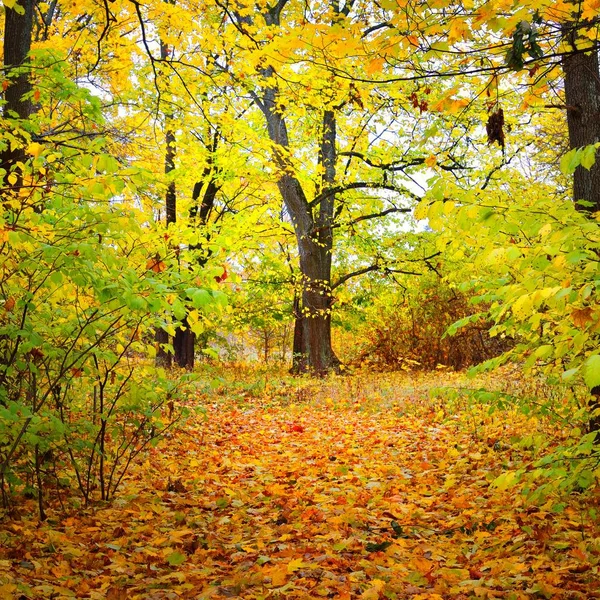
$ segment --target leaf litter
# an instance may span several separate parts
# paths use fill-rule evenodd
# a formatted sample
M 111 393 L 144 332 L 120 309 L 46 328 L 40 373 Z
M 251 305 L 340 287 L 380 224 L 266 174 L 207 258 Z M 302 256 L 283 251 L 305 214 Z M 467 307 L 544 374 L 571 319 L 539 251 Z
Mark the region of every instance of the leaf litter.
M 533 430 L 559 438 L 562 434 L 541 421 L 509 411 L 493 414 L 470 409 L 448 415 L 447 407 L 428 396 L 427 389 L 439 385 L 439 375 L 374 375 L 286 385 L 268 383 L 249 394 L 229 394 L 227 388 L 201 392 L 189 405 L 203 404 L 206 412 L 190 418 L 132 468 L 115 501 L 77 510 L 55 507 L 46 523 L 38 523 L 33 503 L 0 522 L 0 598 L 214 599 L 323 598 L 375 600 L 381 598 L 445 599 L 492 598 L 600 598 L 600 527 L 594 509 L 598 502 L 598 489 L 541 504 L 529 504 L 519 487 L 489 485 L 509 466 L 529 464 L 535 458 L 512 443 Z M 451 385 L 462 376 L 444 373 Z

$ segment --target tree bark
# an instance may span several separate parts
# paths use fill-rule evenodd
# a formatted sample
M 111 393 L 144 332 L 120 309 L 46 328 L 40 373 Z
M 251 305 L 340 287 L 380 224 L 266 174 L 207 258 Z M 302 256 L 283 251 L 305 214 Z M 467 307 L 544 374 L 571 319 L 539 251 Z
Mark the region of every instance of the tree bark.
M 567 107 L 567 119 L 570 149 L 576 148 L 600 142 L 600 70 L 597 48 L 586 52 L 577 48 L 577 33 L 576 26 L 564 27 L 565 34 L 574 51 L 563 58 L 563 69 L 565 81 L 565 100 Z M 579 210 L 592 213 L 600 210 L 600 148 L 596 153 L 596 162 L 589 170 L 581 166 L 577 167 L 574 174 L 573 189 L 573 198 Z M 600 432 L 600 415 L 594 413 L 600 410 L 600 385 L 590 389 L 591 398 L 589 406 L 591 416 L 588 425 L 590 431 Z
M 600 431 L 600 386 L 595 386 L 590 391 L 592 400 L 589 404 L 590 414 L 591 412 L 591 417 L 588 424 L 590 431 L 596 432 Z
M 591 145 L 600 141 L 600 73 L 597 49 L 586 52 L 576 50 L 563 58 L 563 68 L 565 79 L 565 99 L 567 107 L 567 118 L 570 148 L 574 148 Z M 590 204 L 577 204 L 581 210 L 593 212 L 600 210 L 600 148 L 596 153 L 596 162 L 589 170 L 581 166 L 577 167 L 574 174 L 573 197 L 575 202 L 584 201 Z
M 339 370 L 340 362 L 333 350 L 331 336 L 331 308 L 333 301 L 331 290 L 331 276 L 333 241 L 333 225 L 335 201 L 335 194 L 324 195 L 319 205 L 319 212 L 314 224 L 314 232 L 310 235 L 297 238 L 300 257 L 300 268 L 303 280 L 302 304 L 295 308 L 295 327 L 292 372 L 298 373 L 308 371 L 320 375 Z M 335 185 L 336 169 L 336 124 L 335 113 L 331 110 L 325 110 L 323 115 L 321 137 L 318 162 L 323 173 L 321 183 L 316 192 L 316 196 Z
M 28 70 L 20 68 L 26 63 L 31 46 L 33 31 L 33 19 L 36 0 L 21 0 L 20 5 L 24 10 L 24 14 L 20 14 L 12 8 L 5 7 L 5 26 L 3 46 L 5 72 L 9 77 L 9 83 L 4 93 L 4 117 L 8 119 L 27 119 L 33 114 L 34 108 L 30 97 L 24 98 L 33 90 Z M 26 158 L 25 148 L 21 146 L 13 149 L 9 147 L 0 154 L 0 168 L 5 169 L 7 175 L 17 162 L 24 162 Z M 16 71 L 16 75 L 11 77 Z

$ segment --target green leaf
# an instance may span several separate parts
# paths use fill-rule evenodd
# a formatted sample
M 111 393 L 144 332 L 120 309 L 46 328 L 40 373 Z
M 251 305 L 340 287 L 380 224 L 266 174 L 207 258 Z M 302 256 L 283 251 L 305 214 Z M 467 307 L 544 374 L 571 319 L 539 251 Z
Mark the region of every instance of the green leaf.
M 581 153 L 579 148 L 575 148 L 566 153 L 561 159 L 560 164 L 560 169 L 563 174 L 568 175 L 572 174 L 580 163 L 581 159 L 580 155 Z
M 579 371 L 579 367 L 577 367 L 568 370 L 562 373 L 561 377 L 563 381 L 567 381 L 574 377 L 577 372 Z
M 385 542 L 377 543 L 367 543 L 365 547 L 365 548 L 368 552 L 377 552 L 386 550 L 388 547 L 392 545 L 392 541 L 383 541 Z
M 593 144 L 588 146 L 583 149 L 581 156 L 581 166 L 589 170 L 594 165 L 596 161 L 597 145 Z
M 178 566 L 185 562 L 186 558 L 185 554 L 183 554 L 178 551 L 173 551 L 167 558 L 167 562 L 172 566 Z
M 561 159 L 560 164 L 560 168 L 564 175 L 571 175 L 576 169 L 580 165 L 588 170 L 595 164 L 597 150 L 600 145 L 598 143 L 579 148 L 575 148 L 566 153 Z
M 590 469 L 586 469 L 579 474 L 577 478 L 577 485 L 582 489 L 586 489 L 590 487 L 594 482 L 596 478 L 594 474 Z
M 208 347 L 208 348 L 201 349 L 203 353 L 211 358 L 216 359 L 220 358 L 218 353 L 215 349 Z
M 584 364 L 584 370 L 583 375 L 586 385 L 590 388 L 600 385 L 600 355 L 594 354 L 587 358 Z
M 197 309 L 203 308 L 212 303 L 212 298 L 210 294 L 207 290 L 203 289 L 190 289 L 186 291 L 191 301 L 193 307 Z
M 539 347 L 538 347 L 534 353 L 535 358 L 540 359 L 545 359 L 549 358 L 552 354 L 553 348 L 553 346 L 549 345 L 543 345 Z

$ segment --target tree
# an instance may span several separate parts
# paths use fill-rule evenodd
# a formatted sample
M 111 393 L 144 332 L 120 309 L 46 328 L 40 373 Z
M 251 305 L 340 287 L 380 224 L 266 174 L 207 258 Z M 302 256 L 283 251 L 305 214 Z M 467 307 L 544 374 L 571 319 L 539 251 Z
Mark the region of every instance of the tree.
M 344 60 L 353 39 L 362 39 L 369 33 L 362 20 L 373 6 L 331 3 L 315 5 L 315 18 L 308 18 L 299 4 L 283 0 L 271 5 L 265 5 L 260 16 L 252 16 L 242 2 L 223 5 L 226 19 L 233 25 L 235 35 L 222 50 L 227 57 L 233 47 L 254 47 L 253 68 L 236 71 L 226 64 L 221 67 L 248 94 L 262 113 L 271 145 L 270 150 L 278 188 L 295 231 L 301 280 L 295 311 L 296 319 L 294 338 L 294 370 L 322 374 L 338 368 L 339 362 L 331 346 L 331 316 L 334 299 L 333 288 L 355 276 L 386 267 L 384 263 L 376 262 L 340 276 L 335 283 L 331 277 L 335 259 L 334 232 L 342 227 L 352 228 L 356 223 L 410 211 L 416 195 L 409 191 L 399 175 L 425 163 L 425 158 L 408 151 L 399 160 L 370 158 L 369 152 L 378 153 L 367 138 L 378 133 L 370 122 L 388 115 L 390 121 L 400 128 L 401 118 L 393 119 L 398 104 L 393 97 L 376 94 L 372 102 L 367 101 L 371 88 L 359 90 L 354 82 L 337 78 L 336 69 Z M 370 200 L 351 214 L 349 198 L 354 190 L 388 190 L 388 195 L 371 195 Z M 296 113 L 294 104 L 301 105 L 314 124 L 309 130 L 316 139 L 295 144 L 292 135 L 299 141 L 306 123 Z M 303 173 L 298 169 L 300 155 L 310 149 L 313 153 L 308 162 L 313 165 L 313 173 Z M 364 55 L 349 67 L 359 73 L 365 73 Z M 335 32 L 329 39 L 323 23 L 329 23 Z M 272 57 L 275 52 L 284 59 L 276 68 Z M 294 69 L 295 61 L 305 62 L 308 68 Z M 337 135 L 341 122 L 343 127 L 343 140 Z M 340 218 L 345 208 L 351 216 Z M 365 211 L 369 203 L 378 208 Z M 281 44 L 272 43 L 277 38 L 282 40 Z M 339 171 L 344 158 L 347 164 Z M 290 122 L 296 130 L 290 133 Z
M 578 148 L 600 143 L 600 71 L 598 57 L 598 45 L 590 42 L 589 38 L 581 36 L 581 28 L 577 23 L 581 22 L 581 7 L 573 16 L 574 20 L 564 26 L 564 34 L 570 48 L 562 60 L 564 75 L 564 90 L 570 147 Z M 584 210 L 594 212 L 600 210 L 600 148 L 596 153 L 596 161 L 588 168 L 578 165 L 573 176 L 573 198 L 575 202 L 584 201 L 580 206 Z
M 21 4 L 13 4 L 13 6 L 5 6 L 5 18 L 3 43 L 5 75 L 7 78 L 4 90 L 4 103 L 3 112 L 5 118 L 26 120 L 34 111 L 31 94 L 32 88 L 29 71 L 27 65 L 33 35 L 35 0 L 26 0 Z M 0 168 L 5 169 L 4 182 L 8 182 L 7 177 L 17 164 L 25 161 L 26 154 L 23 146 L 14 146 L 7 144 L 0 154 Z

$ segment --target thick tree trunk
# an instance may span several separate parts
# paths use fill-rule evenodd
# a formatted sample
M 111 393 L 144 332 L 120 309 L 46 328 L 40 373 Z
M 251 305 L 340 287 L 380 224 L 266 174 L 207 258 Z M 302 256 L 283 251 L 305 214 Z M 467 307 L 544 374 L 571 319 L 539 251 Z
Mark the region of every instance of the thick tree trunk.
M 36 0 L 22 0 L 19 4 L 24 8 L 24 14 L 19 14 L 16 9 L 5 7 L 4 56 L 4 64 L 10 76 L 12 70 L 20 67 L 26 62 L 31 46 L 33 27 L 33 16 Z M 4 94 L 5 105 L 4 110 L 5 117 L 11 118 L 11 111 L 18 118 L 25 119 L 33 113 L 33 106 L 30 98 L 24 98 L 32 89 L 28 71 L 23 71 L 15 77 L 11 77 L 10 82 Z
M 296 320 L 295 324 L 292 372 L 310 372 L 320 375 L 339 370 L 340 363 L 332 349 L 331 340 L 331 275 L 335 194 L 325 195 L 317 205 L 313 206 L 308 200 L 299 180 L 293 174 L 293 167 L 287 156 L 290 145 L 285 117 L 278 103 L 279 88 L 275 86 L 262 88 L 262 96 L 255 95 L 255 99 L 265 117 L 269 137 L 274 145 L 274 160 L 280 170 L 280 177 L 277 184 L 285 205 L 291 217 L 298 245 L 303 288 L 300 306 L 295 312 Z M 318 160 L 322 175 L 321 183 L 316 195 L 335 184 L 336 144 L 336 123 L 334 110 L 324 110 Z M 263 15 L 268 25 L 280 26 L 280 13 L 286 2 L 281 2 Z M 274 71 L 271 66 L 261 72 L 265 78 L 274 79 Z M 248 23 L 252 18 L 238 16 L 240 22 Z M 332 8 L 339 14 L 339 5 L 334 1 Z M 313 214 L 318 207 L 318 215 Z
M 324 247 L 317 241 L 310 239 L 301 241 L 299 245 L 300 255 L 300 266 L 304 281 L 302 296 L 301 315 L 300 321 L 297 325 L 301 332 L 301 344 L 299 348 L 295 348 L 293 371 L 303 372 L 307 371 L 317 375 L 324 375 L 330 372 L 339 370 L 340 362 L 332 349 L 331 328 L 331 308 L 333 299 L 331 292 L 331 248 Z
M 565 79 L 565 99 L 567 107 L 567 118 L 570 148 L 574 148 L 591 145 L 600 141 L 600 72 L 597 50 L 586 52 L 575 52 L 564 57 L 563 62 L 563 67 Z M 594 212 L 600 210 L 600 148 L 596 154 L 596 162 L 589 170 L 581 166 L 577 167 L 574 176 L 573 196 L 575 203 L 582 200 L 592 205 L 583 204 L 578 205 L 581 210 Z
M 565 28 L 565 33 L 571 42 L 574 52 L 564 57 L 563 68 L 565 79 L 565 100 L 567 107 L 567 118 L 570 149 L 585 146 L 600 142 L 600 70 L 597 49 L 585 53 L 577 50 L 576 28 Z M 596 162 L 589 170 L 579 165 L 574 173 L 573 198 L 576 204 L 583 200 L 586 204 L 577 204 L 579 209 L 586 212 L 595 212 L 600 210 L 600 148 L 596 153 Z M 589 405 L 591 415 L 589 425 L 590 431 L 600 431 L 600 414 L 593 414 L 600 410 L 600 385 L 591 389 L 591 399 Z
M 331 327 L 331 308 L 333 301 L 331 290 L 331 277 L 333 242 L 333 227 L 335 195 L 331 194 L 323 199 L 319 206 L 319 212 L 308 234 L 297 235 L 300 258 L 300 269 L 303 279 L 302 305 L 294 307 L 295 323 L 292 372 L 298 373 L 308 371 L 318 375 L 323 375 L 331 371 L 339 371 L 340 363 L 332 348 Z M 334 185 L 335 180 L 336 142 L 336 124 L 334 111 L 325 111 L 323 116 L 321 142 L 319 153 L 319 164 L 322 168 L 322 179 L 317 195 L 323 190 Z M 312 216 L 307 205 L 307 212 L 312 224 Z
M 24 10 L 24 14 L 20 14 L 12 8 L 5 7 L 5 20 L 4 43 L 3 47 L 5 72 L 9 76 L 26 63 L 31 46 L 33 27 L 33 17 L 36 0 L 21 0 L 20 5 Z M 4 118 L 28 119 L 33 113 L 33 105 L 30 97 L 24 98 L 32 91 L 32 87 L 28 70 L 23 70 L 15 76 L 9 78 L 9 84 L 4 93 Z M 0 154 L 0 168 L 5 169 L 7 174 L 17 162 L 24 162 L 26 158 L 25 150 L 22 146 L 13 149 L 9 147 Z
M 195 335 L 191 330 L 186 320 L 184 320 L 181 327 L 177 329 L 173 342 L 174 354 L 175 361 L 179 367 L 192 370 L 194 366 L 195 352 Z

